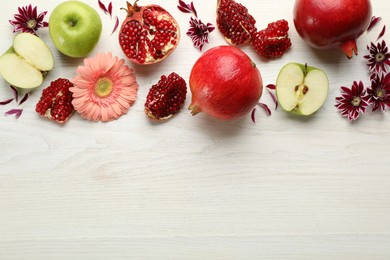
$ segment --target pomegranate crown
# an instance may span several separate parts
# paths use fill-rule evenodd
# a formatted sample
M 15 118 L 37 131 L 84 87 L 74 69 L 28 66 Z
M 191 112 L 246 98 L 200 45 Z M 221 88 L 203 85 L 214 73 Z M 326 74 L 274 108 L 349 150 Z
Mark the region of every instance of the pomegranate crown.
M 128 1 L 126 2 L 127 6 L 127 8 L 121 8 L 121 10 L 123 10 L 127 11 L 127 16 L 129 17 L 133 16 L 133 14 L 140 11 L 141 9 L 141 7 L 137 5 L 138 0 L 135 0 L 134 4 L 133 5 L 129 2 Z

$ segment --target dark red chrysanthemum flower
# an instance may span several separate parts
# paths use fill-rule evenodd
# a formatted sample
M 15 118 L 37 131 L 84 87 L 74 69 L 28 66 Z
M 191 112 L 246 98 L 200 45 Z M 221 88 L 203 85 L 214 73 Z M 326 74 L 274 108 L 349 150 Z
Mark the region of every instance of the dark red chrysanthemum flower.
M 18 13 L 14 15 L 14 20 L 9 20 L 10 24 L 15 27 L 13 32 L 26 32 L 34 34 L 36 34 L 36 32 L 39 28 L 43 28 L 48 26 L 48 23 L 43 21 L 44 18 L 47 13 L 47 11 L 43 12 L 38 15 L 37 8 L 38 7 L 32 7 L 31 3 L 30 5 L 23 7 L 19 7 L 18 9 Z
M 194 18 L 191 17 L 190 22 L 190 28 L 187 33 L 188 36 L 190 36 L 193 42 L 194 46 L 200 50 L 202 50 L 203 47 L 205 43 L 208 43 L 208 39 L 209 33 L 210 33 L 216 28 L 210 23 L 204 24 L 200 19 Z
M 340 111 L 342 116 L 346 116 L 349 121 L 355 120 L 359 117 L 360 113 L 364 113 L 367 106 L 369 105 L 368 102 L 369 97 L 366 95 L 366 91 L 362 82 L 357 83 L 355 80 L 351 88 L 341 86 L 342 95 L 336 98 L 336 106 Z
M 367 93 L 369 97 L 368 101 L 372 106 L 372 111 L 381 110 L 381 111 L 385 111 L 387 110 L 385 109 L 390 107 L 390 82 L 385 81 L 385 79 L 382 74 L 377 74 L 373 77 L 372 78 L 371 83 L 371 87 L 367 88 Z
M 390 53 L 387 48 L 386 43 L 383 39 L 382 42 L 378 42 L 376 46 L 373 42 L 372 44 L 367 46 L 368 51 L 369 49 L 369 54 L 364 56 L 365 59 L 367 59 L 367 64 L 369 67 L 370 72 L 374 72 L 377 73 L 382 72 L 386 72 L 387 70 L 387 66 L 390 66 Z

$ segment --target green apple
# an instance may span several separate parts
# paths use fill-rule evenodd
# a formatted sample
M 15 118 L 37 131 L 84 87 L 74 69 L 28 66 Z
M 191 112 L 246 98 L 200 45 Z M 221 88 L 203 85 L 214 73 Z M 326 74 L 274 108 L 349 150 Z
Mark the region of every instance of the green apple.
M 328 94 L 329 83 L 328 78 L 324 71 L 317 68 L 297 63 L 289 63 L 282 68 L 278 75 L 276 85 L 276 93 L 279 103 L 284 110 L 299 115 L 310 115 L 317 111 L 324 103 Z
M 80 1 L 67 1 L 58 5 L 51 13 L 49 21 L 49 30 L 51 39 L 58 50 L 64 54 L 71 57 L 85 57 L 93 50 L 99 40 L 102 29 L 102 22 L 98 13 L 90 6 Z
M 43 83 L 44 77 L 54 66 L 54 58 L 49 48 L 43 40 L 33 34 L 27 33 L 21 33 L 16 35 L 13 41 L 13 45 L 0 57 L 0 73 L 7 82 L 13 86 L 24 89 L 32 89 L 38 87 Z

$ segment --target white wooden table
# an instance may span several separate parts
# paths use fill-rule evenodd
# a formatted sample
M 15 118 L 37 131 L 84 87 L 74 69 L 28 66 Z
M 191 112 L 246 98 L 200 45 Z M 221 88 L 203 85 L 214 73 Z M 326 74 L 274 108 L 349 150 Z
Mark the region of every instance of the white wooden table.
M 375 40 L 383 25 L 390 25 L 390 6 L 386 0 L 373 0 L 374 15 L 383 17 L 381 23 L 371 32 L 362 36 L 358 42 L 360 54 L 349 61 L 338 51 L 318 52 L 308 47 L 298 36 L 292 23 L 293 0 L 269 1 L 240 0 L 256 18 L 258 27 L 263 29 L 269 22 L 283 18 L 289 21 L 293 48 L 280 59 L 267 62 L 259 58 L 249 46 L 241 48 L 257 63 L 266 84 L 275 82 L 277 74 L 283 65 L 293 60 L 322 68 L 330 78 L 329 98 L 319 112 L 307 119 L 291 116 L 279 109 L 269 118 L 259 109 L 256 114 L 257 123 L 253 124 L 249 116 L 235 121 L 221 122 L 202 114 L 192 117 L 186 108 L 192 99 L 189 92 L 184 109 L 176 116 L 163 124 L 150 123 L 142 110 L 148 90 L 162 75 L 175 71 L 188 81 L 191 66 L 201 53 L 192 47 L 190 39 L 185 35 L 191 15 L 178 12 L 176 0 L 158 1 L 175 16 L 182 28 L 181 42 L 175 52 L 165 61 L 151 67 L 134 67 L 140 87 L 138 100 L 128 114 L 111 123 L 92 123 L 75 115 L 62 127 L 38 116 L 34 110 L 41 90 L 35 91 L 23 107 L 24 111 L 19 120 L 3 114 L 13 105 L 0 106 L 0 260 L 91 259 L 95 260 L 144 259 L 349 259 L 390 259 L 390 115 L 369 112 L 360 120 L 351 124 L 341 117 L 334 105 L 341 85 L 350 86 L 355 79 L 369 83 L 365 61 L 366 45 Z M 46 30 L 40 33 L 55 55 L 56 66 L 43 85 L 59 77 L 72 78 L 83 59 L 70 59 L 58 54 Z M 102 37 L 92 55 L 106 50 L 124 58 L 117 41 L 117 33 L 110 35 L 114 22 L 99 9 L 97 0 L 84 0 L 99 11 L 104 24 Z M 4 1 L 0 10 L 0 52 L 7 50 L 14 36 L 8 22 L 19 6 L 28 5 L 29 1 Z M 194 0 L 199 16 L 205 22 L 215 23 L 215 7 L 213 3 Z M 51 11 L 61 0 L 45 1 L 32 0 L 31 4 L 39 6 L 38 11 Z M 216 29 L 211 35 L 206 49 L 226 43 Z M 114 1 L 114 12 L 123 21 L 125 1 Z M 0 80 L 0 101 L 11 96 L 6 83 Z M 271 97 L 265 92 L 261 100 L 272 107 Z M 152 0 L 142 0 L 139 4 L 149 4 Z M 384 39 L 390 43 L 389 32 Z

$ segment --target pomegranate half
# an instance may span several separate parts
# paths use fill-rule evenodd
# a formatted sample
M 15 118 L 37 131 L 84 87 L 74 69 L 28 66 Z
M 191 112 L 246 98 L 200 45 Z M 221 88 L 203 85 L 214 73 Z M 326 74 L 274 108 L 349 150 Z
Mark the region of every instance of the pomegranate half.
M 293 13 L 295 27 L 299 35 L 310 45 L 315 48 L 326 49 L 338 47 L 341 48 L 348 58 L 352 58 L 353 54 L 357 55 L 358 52 L 356 44 L 356 40 L 367 28 L 370 22 L 372 15 L 372 8 L 370 0 L 296 0 Z
M 262 94 L 263 89 L 262 78 L 260 73 L 256 66 L 246 54 L 238 48 L 233 46 L 219 46 L 210 49 L 203 54 L 196 62 L 191 71 L 189 83 L 192 96 L 192 101 L 189 109 L 193 115 L 202 111 L 218 119 L 226 120 L 235 119 L 248 114 L 256 105 Z
M 170 13 L 160 6 L 153 4 L 139 7 L 136 0 L 133 5 L 127 2 L 127 17 L 123 22 L 119 34 L 119 43 L 125 55 L 134 63 L 144 65 L 157 63 L 165 59 L 174 51 L 180 40 L 180 29 L 177 22 Z

